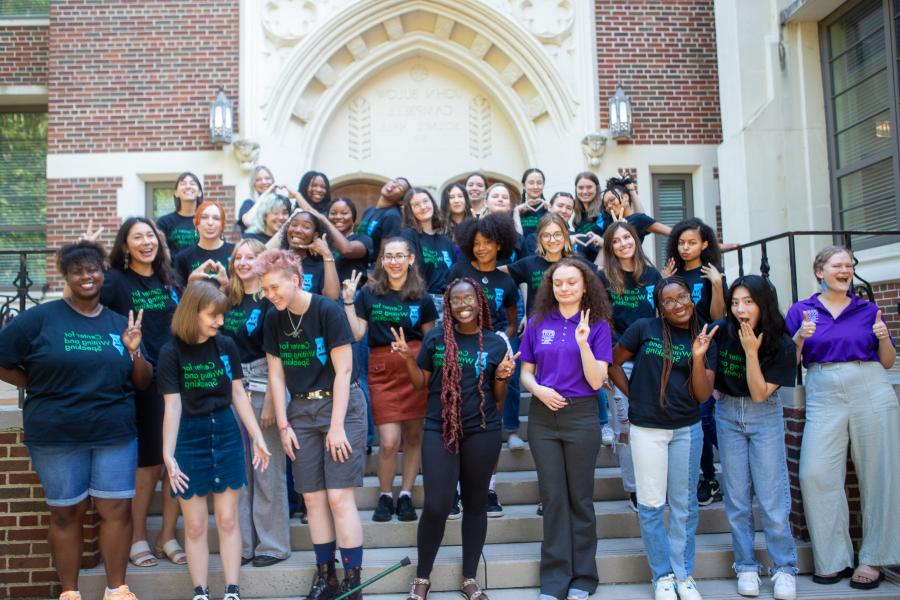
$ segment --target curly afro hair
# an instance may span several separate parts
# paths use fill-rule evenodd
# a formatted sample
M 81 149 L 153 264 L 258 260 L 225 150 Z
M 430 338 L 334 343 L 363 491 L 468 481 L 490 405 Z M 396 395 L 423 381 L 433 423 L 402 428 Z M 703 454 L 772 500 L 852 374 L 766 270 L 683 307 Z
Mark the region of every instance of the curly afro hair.
M 456 231 L 456 240 L 463 254 L 470 260 L 474 260 L 473 248 L 475 235 L 479 233 L 484 237 L 495 242 L 500 246 L 497 256 L 499 261 L 510 257 L 515 249 L 517 238 L 517 234 L 512 217 L 506 214 L 494 213 L 477 220 L 472 219 L 459 224 Z

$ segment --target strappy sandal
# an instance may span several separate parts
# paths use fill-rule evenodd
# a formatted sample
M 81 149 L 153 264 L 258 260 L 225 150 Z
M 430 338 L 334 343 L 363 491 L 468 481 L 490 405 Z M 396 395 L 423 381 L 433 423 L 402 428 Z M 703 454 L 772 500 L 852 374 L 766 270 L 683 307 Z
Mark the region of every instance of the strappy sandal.
M 467 600 L 489 600 L 489 598 L 485 591 L 481 589 L 477 581 L 472 578 L 463 579 L 462 587 L 460 591 Z M 471 591 L 465 591 L 468 587 Z
M 178 541 L 174 537 L 166 542 L 160 547 L 158 544 L 154 549 L 153 553 L 156 558 L 160 559 L 164 557 L 174 564 L 179 565 L 183 565 L 187 564 L 186 554 Z
M 158 561 L 150 549 L 148 542 L 145 540 L 141 540 L 131 545 L 129 556 L 129 560 L 135 567 L 153 567 L 158 565 Z
M 425 578 L 414 578 L 411 587 L 407 600 L 426 600 L 430 589 L 431 583 L 429 579 Z M 416 593 L 416 586 L 426 586 L 424 593 L 426 595 L 422 596 Z

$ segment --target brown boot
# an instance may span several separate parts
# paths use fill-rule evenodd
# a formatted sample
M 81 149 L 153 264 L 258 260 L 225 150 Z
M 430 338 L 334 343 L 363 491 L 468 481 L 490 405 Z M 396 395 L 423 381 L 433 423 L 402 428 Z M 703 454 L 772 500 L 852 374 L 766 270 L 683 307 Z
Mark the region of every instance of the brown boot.
M 357 567 L 352 569 L 345 569 L 345 575 L 340 588 L 340 593 L 344 593 L 360 585 L 361 581 L 361 567 Z M 363 594 L 362 590 L 358 590 L 358 591 L 348 596 L 346 600 L 363 600 Z
M 310 590 L 305 600 L 333 600 L 339 593 L 340 589 L 333 560 L 329 563 L 317 564 L 317 572 Z

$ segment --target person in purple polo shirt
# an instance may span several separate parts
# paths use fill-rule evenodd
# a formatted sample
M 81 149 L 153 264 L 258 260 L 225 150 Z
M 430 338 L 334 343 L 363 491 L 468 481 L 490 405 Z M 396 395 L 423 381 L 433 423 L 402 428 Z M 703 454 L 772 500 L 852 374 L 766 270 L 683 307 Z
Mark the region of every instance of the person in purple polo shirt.
M 816 583 L 831 584 L 851 576 L 850 586 L 859 589 L 874 589 L 885 576 L 880 566 L 900 563 L 900 520 L 894 515 L 900 490 L 900 405 L 885 372 L 895 363 L 896 350 L 878 307 L 857 297 L 851 292 L 854 258 L 849 250 L 840 246 L 828 246 L 818 253 L 812 266 L 822 291 L 790 306 L 786 321 L 806 370 L 806 417 L 800 459 L 800 481 L 805 513 L 813 550 Z M 859 566 L 853 571 L 854 550 L 849 533 L 849 512 L 844 487 L 848 441 L 858 479 L 862 506 L 862 540 L 858 556 Z
M 587 264 L 580 259 L 564 258 L 548 268 L 538 289 L 533 317 L 527 323 L 520 346 L 522 364 L 521 385 L 534 396 L 529 409 L 528 434 L 538 476 L 540 499 L 543 505 L 543 537 L 540 568 L 541 600 L 568 598 L 587 598 L 597 588 L 598 576 L 595 557 L 597 540 L 593 495 L 593 472 L 600 445 L 600 430 L 597 393 L 607 378 L 607 368 L 612 359 L 611 336 L 611 310 L 605 289 Z

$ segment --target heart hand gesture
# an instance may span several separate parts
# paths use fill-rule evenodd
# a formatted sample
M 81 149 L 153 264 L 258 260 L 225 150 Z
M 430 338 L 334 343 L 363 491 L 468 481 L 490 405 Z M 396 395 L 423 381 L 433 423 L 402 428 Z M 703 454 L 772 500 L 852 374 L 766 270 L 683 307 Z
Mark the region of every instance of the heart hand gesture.
M 694 340 L 692 344 L 692 355 L 695 357 L 703 357 L 708 350 L 711 342 L 718 329 L 718 324 L 711 331 L 707 332 L 708 324 L 704 324 L 703 329 Z

